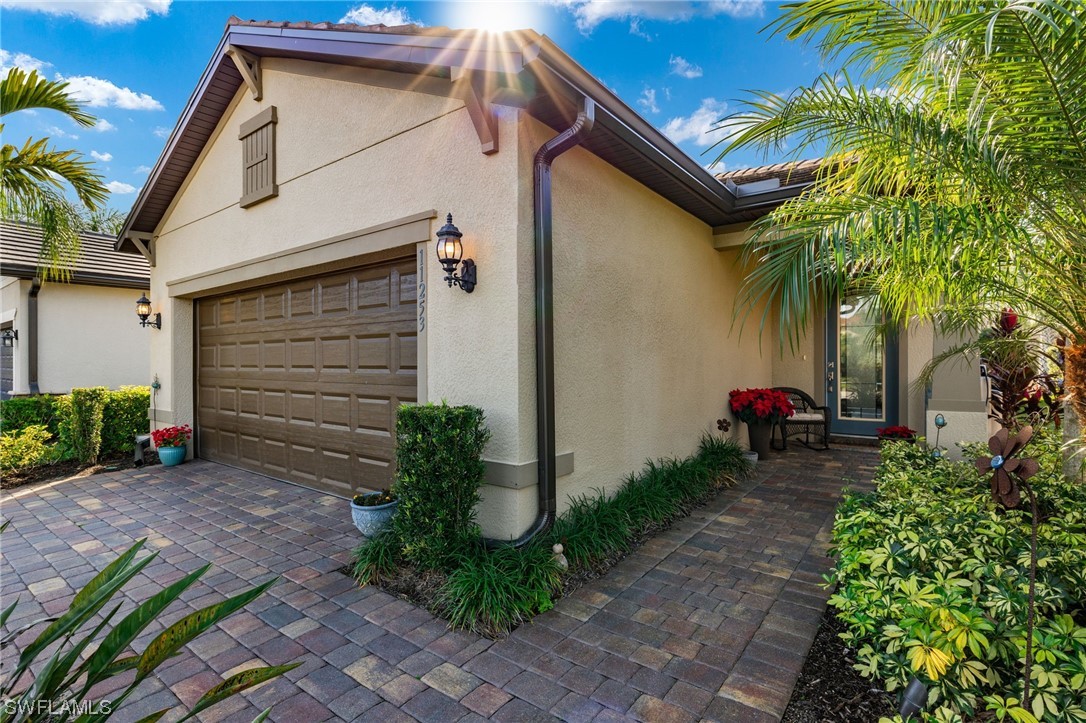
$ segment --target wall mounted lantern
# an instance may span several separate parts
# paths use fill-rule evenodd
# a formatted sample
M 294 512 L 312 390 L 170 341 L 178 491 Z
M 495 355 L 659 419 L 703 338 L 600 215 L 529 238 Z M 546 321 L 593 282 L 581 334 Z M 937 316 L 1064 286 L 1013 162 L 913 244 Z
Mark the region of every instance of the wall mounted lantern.
M 148 320 L 152 314 L 151 302 L 143 293 L 136 303 L 136 313 L 140 320 L 141 327 L 152 327 L 157 329 L 161 329 L 161 313 L 155 313 L 153 322 Z
M 437 256 L 446 274 L 444 278 L 450 287 L 455 284 L 469 294 L 473 291 L 477 283 L 477 269 L 473 259 L 462 259 L 463 253 L 462 245 L 460 240 L 463 234 L 452 222 L 452 216 L 449 212 L 445 225 L 438 230 Z M 458 265 L 462 267 L 461 275 L 457 277 L 455 273 Z
M 18 339 L 18 331 L 12 328 L 4 328 L 0 333 L 0 341 L 4 347 L 13 347 Z

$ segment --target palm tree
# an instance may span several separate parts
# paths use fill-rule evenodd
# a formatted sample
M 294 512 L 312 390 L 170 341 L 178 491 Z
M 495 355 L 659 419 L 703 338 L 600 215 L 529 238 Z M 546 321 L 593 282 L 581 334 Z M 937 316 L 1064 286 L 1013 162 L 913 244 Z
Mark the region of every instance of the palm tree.
M 99 213 L 109 195 L 101 177 L 92 171 L 92 165 L 75 150 L 57 150 L 48 145 L 49 138 L 27 140 L 21 148 L 6 143 L 0 150 L 0 217 L 31 222 L 43 228 L 43 242 L 39 265 L 43 280 L 68 280 L 71 264 L 79 254 L 79 232 L 84 226 L 83 212 Z M 97 119 L 81 110 L 79 104 L 66 93 L 67 84 L 39 77 L 35 70 L 29 73 L 13 67 L 0 83 L 0 117 L 16 112 L 32 109 L 54 110 L 64 114 L 81 126 L 93 126 Z M 68 201 L 63 194 L 70 188 L 81 205 Z
M 743 253 L 753 268 L 739 297 L 747 313 L 766 301 L 762 325 L 777 312 L 782 340 L 796 341 L 808 326 L 816 307 L 848 292 L 876 296 L 893 325 L 929 318 L 945 329 L 982 329 L 1006 306 L 1065 340 L 1067 387 L 1080 420 L 1086 421 L 1086 97 L 1086 5 L 1079 0 L 814 0 L 786 4 L 771 30 L 817 44 L 827 62 L 839 62 L 842 69 L 784 97 L 758 92 L 740 112 L 721 121 L 730 130 L 721 157 L 737 148 L 786 149 L 796 157 L 823 154 L 822 174 L 810 191 L 761 219 Z

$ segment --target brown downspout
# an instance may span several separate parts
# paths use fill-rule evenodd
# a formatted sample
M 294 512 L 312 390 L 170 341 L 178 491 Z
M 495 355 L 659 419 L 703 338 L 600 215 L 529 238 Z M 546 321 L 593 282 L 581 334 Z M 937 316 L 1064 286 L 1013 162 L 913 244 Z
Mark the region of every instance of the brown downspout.
M 38 379 L 38 295 L 42 286 L 40 277 L 35 277 L 32 282 L 28 300 L 27 342 L 29 346 L 28 351 L 28 380 L 29 394 L 34 395 L 40 394 Z
M 488 540 L 489 545 L 507 544 L 520 548 L 552 525 L 556 515 L 556 469 L 553 328 L 553 226 L 551 180 L 551 165 L 558 156 L 583 142 L 594 126 L 595 102 L 585 96 L 583 107 L 570 127 L 542 145 L 534 158 L 534 205 L 536 346 L 538 513 L 536 519 L 526 532 L 511 542 Z

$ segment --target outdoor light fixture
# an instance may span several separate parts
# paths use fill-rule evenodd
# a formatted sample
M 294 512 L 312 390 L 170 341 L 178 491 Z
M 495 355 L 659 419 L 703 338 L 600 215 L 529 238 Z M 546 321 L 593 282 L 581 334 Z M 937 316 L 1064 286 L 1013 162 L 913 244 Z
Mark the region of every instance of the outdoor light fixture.
M 907 720 L 914 715 L 925 709 L 927 704 L 928 690 L 926 684 L 918 678 L 914 676 L 910 681 L 904 692 L 903 699 L 899 709 L 899 715 L 903 718 Z
M 444 278 L 450 287 L 455 284 L 469 294 L 473 291 L 477 282 L 477 270 L 473 259 L 462 259 L 463 251 L 461 240 L 463 234 L 452 222 L 452 216 L 449 212 L 445 225 L 437 231 L 437 255 L 446 274 Z M 460 277 L 455 274 L 458 265 L 463 268 Z
M 143 293 L 136 303 L 136 313 L 140 320 L 141 327 L 152 327 L 157 329 L 161 329 L 161 313 L 155 313 L 153 322 L 148 320 L 151 316 L 151 302 Z
M 0 331 L 0 341 L 2 341 L 2 346 L 7 347 L 13 347 L 16 340 L 18 340 L 18 331 L 12 328 L 7 328 Z
M 936 449 L 939 450 L 939 441 L 942 429 L 949 425 L 943 414 L 939 413 L 934 417 L 934 423 L 937 428 Z

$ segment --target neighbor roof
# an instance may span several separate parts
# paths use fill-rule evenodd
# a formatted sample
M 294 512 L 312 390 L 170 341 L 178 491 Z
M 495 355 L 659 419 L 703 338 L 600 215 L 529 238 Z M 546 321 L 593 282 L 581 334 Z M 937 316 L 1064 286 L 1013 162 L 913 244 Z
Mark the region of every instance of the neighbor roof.
M 117 247 L 128 252 L 137 250 L 130 237 L 148 237 L 154 232 L 241 85 L 242 77 L 227 52 L 232 46 L 254 56 L 295 58 L 451 79 L 456 68 L 487 76 L 488 87 L 498 88 L 493 103 L 523 107 L 536 118 L 560 132 L 574 121 L 586 98 L 596 103 L 595 126 L 582 146 L 713 227 L 755 219 L 775 194 L 741 199 L 548 39 L 529 29 L 489 35 L 477 31 L 413 26 L 356 25 L 337 23 L 246 21 L 231 17 L 220 42 L 127 219 Z
M 816 179 L 819 170 L 824 164 L 823 158 L 815 158 L 749 168 L 737 169 L 716 174 L 716 178 L 723 182 L 730 181 L 737 185 L 751 184 L 773 179 L 779 180 L 782 186 L 790 186 L 813 183 Z
M 72 272 L 71 283 L 144 289 L 149 288 L 149 263 L 141 256 L 120 252 L 115 249 L 115 237 L 105 234 L 85 232 L 80 234 L 81 248 L 79 257 L 75 265 L 70 267 Z M 21 278 L 34 278 L 37 274 L 43 235 L 40 226 L 25 223 L 2 221 L 0 225 L 0 275 Z

